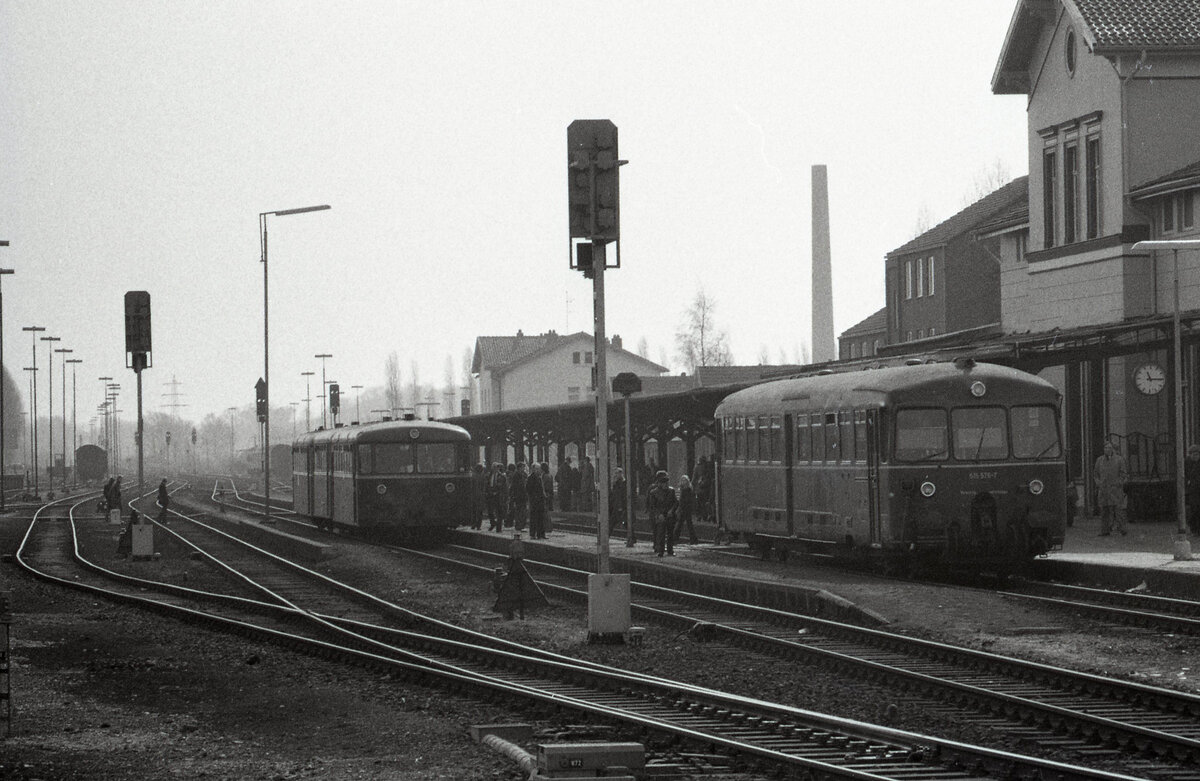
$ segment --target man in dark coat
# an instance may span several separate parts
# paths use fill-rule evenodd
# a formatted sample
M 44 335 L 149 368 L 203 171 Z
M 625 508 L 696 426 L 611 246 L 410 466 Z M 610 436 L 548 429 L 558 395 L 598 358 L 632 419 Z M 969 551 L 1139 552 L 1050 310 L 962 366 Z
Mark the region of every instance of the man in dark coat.
M 665 550 L 667 556 L 673 556 L 673 515 L 677 502 L 674 491 L 669 485 L 667 472 L 660 470 L 656 476 L 656 480 L 647 497 L 647 509 L 653 525 L 653 542 L 655 554 L 662 558 Z
M 507 481 L 503 466 L 498 462 L 494 462 L 489 477 L 486 492 L 487 510 L 489 521 L 489 531 L 499 532 L 502 528 L 503 520 L 507 511 Z
M 627 517 L 627 486 L 623 468 L 617 467 L 614 473 L 614 480 L 609 491 L 608 507 L 609 511 L 609 530 L 611 535 L 614 528 L 625 524 Z
M 524 531 L 528 519 L 529 508 L 527 482 L 529 477 L 524 461 L 511 466 L 509 481 L 510 524 L 518 531 Z
M 531 539 L 546 539 L 545 517 L 546 511 L 546 499 L 540 470 L 535 467 L 531 472 L 526 481 L 526 489 L 529 512 L 529 535 Z
M 167 481 L 164 477 L 159 484 L 157 495 L 157 503 L 161 509 L 158 517 L 158 521 L 164 524 L 168 522 L 168 508 L 170 504 L 170 495 L 167 486 Z
M 1188 447 L 1187 457 L 1184 463 L 1185 471 L 1185 501 L 1187 522 L 1193 534 L 1200 533 L 1200 445 L 1194 444 Z

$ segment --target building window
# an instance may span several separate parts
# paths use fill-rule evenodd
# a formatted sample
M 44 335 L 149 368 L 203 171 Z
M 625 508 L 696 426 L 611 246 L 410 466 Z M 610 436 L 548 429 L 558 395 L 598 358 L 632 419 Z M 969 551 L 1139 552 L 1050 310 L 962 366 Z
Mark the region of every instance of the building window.
M 1066 70 L 1071 77 L 1075 74 L 1076 66 L 1076 37 L 1073 30 L 1068 29 L 1064 43 L 1064 58 Z
M 567 388 L 568 403 L 576 403 L 580 401 L 580 387 L 576 386 L 572 386 Z
M 1026 253 L 1027 235 L 1024 233 L 1018 233 L 1015 238 L 1016 238 L 1015 245 L 1016 261 L 1018 264 L 1022 264 L 1026 262 Z
M 850 358 L 859 358 L 859 347 L 857 343 L 851 343 L 850 348 Z
M 923 339 L 925 335 L 925 333 L 924 329 L 918 329 L 917 334 L 917 338 L 919 339 Z
M 1171 233 L 1175 231 L 1175 198 L 1171 197 L 1167 197 L 1162 200 L 1162 215 L 1161 217 L 1163 233 Z
M 936 330 L 934 327 L 930 327 L 929 332 L 929 336 L 932 337 L 936 335 Z
M 1043 158 L 1043 214 L 1044 248 L 1050 248 L 1055 246 L 1055 224 L 1056 220 L 1055 205 L 1055 195 L 1057 187 L 1057 163 L 1055 150 L 1049 149 L 1044 151 Z
M 590 350 L 584 353 L 584 364 L 593 364 L 593 354 Z
M 912 341 L 913 339 L 913 333 L 911 330 L 907 330 L 906 333 L 906 341 Z
M 924 258 L 917 258 L 915 271 L 916 275 L 916 297 L 923 297 L 924 293 Z
M 933 296 L 935 292 L 935 256 L 929 256 L 927 268 L 928 278 L 926 289 L 927 289 L 927 295 Z
M 1064 223 L 1064 243 L 1074 243 L 1077 239 L 1079 204 L 1079 165 L 1078 144 L 1070 143 L 1064 146 L 1063 173 L 1064 207 L 1063 213 Z
M 912 260 L 905 260 L 906 299 L 912 299 L 914 294 L 914 268 Z
M 1100 237 L 1100 145 L 1099 138 L 1093 135 L 1087 139 L 1085 152 L 1086 182 L 1086 238 L 1090 239 Z
M 863 341 L 861 347 L 861 353 L 862 357 L 866 357 L 870 354 L 869 351 L 869 344 L 867 341 Z
M 1194 191 L 1186 191 L 1181 196 L 1181 209 L 1180 222 L 1181 228 L 1189 229 L 1194 227 Z
M 573 364 L 581 364 L 581 353 L 577 351 L 572 353 Z
M 872 348 L 872 355 L 878 354 L 880 344 L 879 340 L 874 340 Z

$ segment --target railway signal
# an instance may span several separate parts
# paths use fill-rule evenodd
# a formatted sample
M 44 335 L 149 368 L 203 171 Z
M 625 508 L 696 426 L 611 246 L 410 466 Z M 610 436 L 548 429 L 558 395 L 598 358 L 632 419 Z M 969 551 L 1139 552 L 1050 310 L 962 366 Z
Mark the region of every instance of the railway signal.
M 332 382 L 329 386 L 329 403 L 331 415 L 336 418 L 340 413 L 340 385 Z
M 619 268 L 620 211 L 619 206 L 619 170 L 625 162 L 618 158 L 618 133 L 614 122 L 605 120 L 574 120 L 567 128 L 569 239 L 571 267 L 582 271 L 593 283 L 595 357 L 593 385 L 596 391 L 596 478 L 600 486 L 598 506 L 597 574 L 588 577 L 589 639 L 594 641 L 623 639 L 630 626 L 630 583 L 628 574 L 612 574 L 609 561 L 608 506 L 609 464 L 607 348 L 605 332 L 604 272 L 607 267 L 606 245 L 614 244 L 614 268 Z
M 138 453 L 138 497 L 144 494 L 144 435 L 142 377 L 142 371 L 152 365 L 151 354 L 152 349 L 151 330 L 151 303 L 150 294 L 146 291 L 127 291 L 124 297 L 126 349 L 127 368 L 133 368 L 137 378 L 137 428 L 136 437 Z M 150 527 L 145 530 L 145 539 L 150 540 Z
M 267 407 L 267 385 L 263 378 L 260 377 L 255 385 L 256 413 L 258 421 L 262 423 L 266 421 L 268 412 Z

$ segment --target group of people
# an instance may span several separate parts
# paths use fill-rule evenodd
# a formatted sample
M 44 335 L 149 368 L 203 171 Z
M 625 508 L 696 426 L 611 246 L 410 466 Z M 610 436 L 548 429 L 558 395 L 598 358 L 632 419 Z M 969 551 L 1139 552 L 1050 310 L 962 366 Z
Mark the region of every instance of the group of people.
M 1121 535 L 1126 535 L 1129 472 L 1126 460 L 1117 452 L 1113 443 L 1109 441 L 1104 443 L 1104 451 L 1094 464 L 1093 472 L 1097 501 L 1101 516 L 1101 525 L 1099 536 L 1110 536 L 1114 530 Z M 1200 445 L 1194 444 L 1187 448 L 1187 456 L 1184 462 L 1185 503 L 1187 524 L 1193 534 L 1200 534 Z
M 522 532 L 528 527 L 531 539 L 545 539 L 548 529 L 548 514 L 553 508 L 553 480 L 547 463 L 535 464 L 531 470 L 523 461 L 506 466 L 494 462 L 489 470 L 482 465 L 475 466 L 476 514 L 472 528 L 481 529 L 483 516 L 482 508 L 486 507 L 490 531 L 498 532 L 508 527 Z

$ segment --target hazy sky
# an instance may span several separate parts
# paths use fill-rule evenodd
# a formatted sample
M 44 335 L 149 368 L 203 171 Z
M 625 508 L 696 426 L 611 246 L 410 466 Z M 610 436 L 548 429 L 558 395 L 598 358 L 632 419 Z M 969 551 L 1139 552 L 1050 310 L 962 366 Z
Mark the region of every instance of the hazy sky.
M 644 336 L 652 360 L 674 359 L 674 332 L 700 285 L 715 299 L 738 363 L 794 358 L 809 339 L 811 165 L 828 165 L 837 332 L 882 307 L 884 255 L 911 238 L 922 208 L 937 222 L 960 210 L 981 174 L 999 161 L 1013 177 L 1027 172 L 1024 98 L 990 94 L 989 83 L 1016 0 L 591 2 L 29 2 L 0 3 L 0 239 L 0 265 L 17 271 L 3 279 L 5 363 L 21 387 L 32 355 L 27 325 L 42 325 L 79 359 L 80 421 L 103 400 L 99 375 L 118 376 L 127 413 L 134 409 L 135 375 L 124 367 L 123 294 L 144 289 L 152 293 L 154 366 L 143 375 L 147 412 L 174 400 L 191 419 L 253 402 L 253 384 L 263 372 L 263 284 L 258 213 L 328 203 L 332 210 L 271 219 L 269 253 L 272 402 L 279 408 L 305 397 L 304 370 L 321 371 L 314 353 L 332 353 L 327 375 L 343 385 L 381 386 L 387 354 L 397 351 L 406 383 L 414 360 L 424 382 L 442 383 L 448 355 L 457 373 L 476 336 L 590 330 L 590 283 L 567 269 L 566 126 L 576 118 L 610 118 L 620 130 L 623 268 L 608 275 L 608 328 L 633 349 Z M 39 383 L 45 380 L 46 343 L 38 342 Z M 55 395 L 60 393 L 60 355 L 55 360 Z

